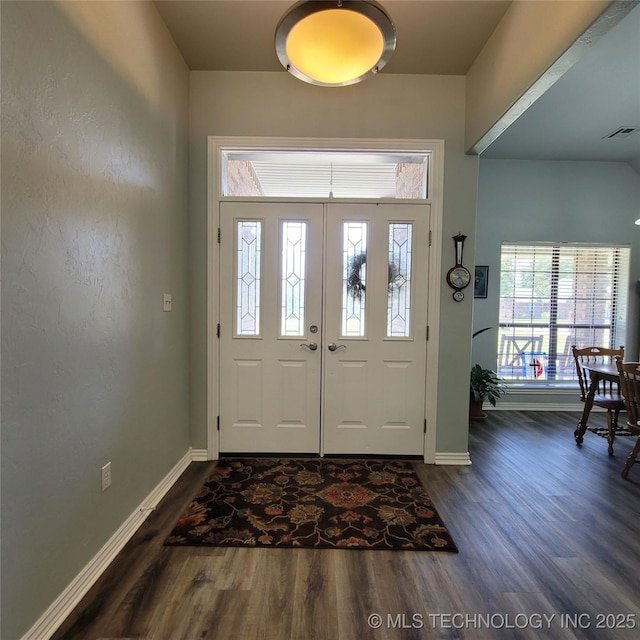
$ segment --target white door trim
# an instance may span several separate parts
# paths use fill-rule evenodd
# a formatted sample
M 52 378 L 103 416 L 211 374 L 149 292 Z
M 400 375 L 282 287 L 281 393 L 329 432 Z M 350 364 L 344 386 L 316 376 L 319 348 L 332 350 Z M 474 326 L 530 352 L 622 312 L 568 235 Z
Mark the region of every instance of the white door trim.
M 427 348 L 425 411 L 427 426 L 425 436 L 424 459 L 425 463 L 436 463 L 436 446 L 439 352 L 439 304 L 441 292 L 444 167 L 444 140 L 336 139 L 220 137 L 209 136 L 207 142 L 208 163 L 207 180 L 207 419 L 207 454 L 209 459 L 219 459 L 219 448 L 217 422 L 219 407 L 219 342 L 216 336 L 216 327 L 219 322 L 219 252 L 218 237 L 220 200 L 235 200 L 221 197 L 220 157 L 222 149 L 230 147 L 281 149 L 325 149 L 398 151 L 417 150 L 428 151 L 431 155 L 429 167 L 429 196 L 424 202 L 431 204 L 431 243 L 429 255 L 429 275 L 427 309 L 429 336 Z M 242 198 L 239 200 L 270 201 L 275 199 Z M 348 199 L 349 203 L 371 202 L 370 200 Z

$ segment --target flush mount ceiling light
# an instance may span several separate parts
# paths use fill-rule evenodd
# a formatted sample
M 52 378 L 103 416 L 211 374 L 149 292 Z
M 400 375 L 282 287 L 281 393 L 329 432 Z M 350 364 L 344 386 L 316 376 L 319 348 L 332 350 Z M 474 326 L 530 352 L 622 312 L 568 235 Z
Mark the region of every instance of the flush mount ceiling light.
M 304 0 L 293 5 L 281 19 L 276 28 L 275 39 L 276 52 L 282 64 L 291 74 L 308 83 L 323 86 L 344 86 L 359 82 L 376 73 L 388 62 L 396 46 L 395 28 L 390 18 L 381 5 L 371 0 Z

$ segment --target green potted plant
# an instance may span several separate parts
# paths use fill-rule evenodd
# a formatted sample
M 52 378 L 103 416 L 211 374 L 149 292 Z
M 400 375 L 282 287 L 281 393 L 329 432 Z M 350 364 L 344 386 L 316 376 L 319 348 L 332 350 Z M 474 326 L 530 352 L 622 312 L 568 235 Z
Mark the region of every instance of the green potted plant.
M 495 408 L 497 399 L 507 391 L 502 380 L 497 376 L 496 372 L 490 369 L 484 368 L 477 363 L 471 370 L 470 377 L 470 419 L 475 420 L 480 420 L 486 418 L 486 414 L 482 410 L 483 403 L 486 398 Z

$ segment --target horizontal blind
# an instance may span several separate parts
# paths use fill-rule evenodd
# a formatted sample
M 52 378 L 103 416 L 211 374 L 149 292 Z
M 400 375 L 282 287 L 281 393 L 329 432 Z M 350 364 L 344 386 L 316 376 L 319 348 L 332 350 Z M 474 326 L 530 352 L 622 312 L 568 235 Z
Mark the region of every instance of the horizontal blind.
M 529 358 L 536 365 L 535 374 L 542 379 L 570 379 L 573 375 L 570 345 L 615 347 L 623 343 L 626 330 L 629 261 L 630 255 L 629 247 L 576 244 L 535 244 L 503 243 L 501 260 L 500 311 L 500 337 L 498 365 L 504 378 L 531 378 L 529 365 L 523 352 L 531 354 Z

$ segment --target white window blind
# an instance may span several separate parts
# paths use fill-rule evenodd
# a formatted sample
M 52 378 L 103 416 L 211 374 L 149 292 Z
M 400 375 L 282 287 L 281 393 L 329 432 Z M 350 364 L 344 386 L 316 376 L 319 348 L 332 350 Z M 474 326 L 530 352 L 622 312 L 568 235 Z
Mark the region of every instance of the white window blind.
M 498 354 L 498 374 L 508 380 L 572 380 L 576 375 L 571 351 L 571 345 L 616 347 L 625 343 L 630 247 L 575 244 L 533 244 L 503 243 L 501 255 L 501 271 Z

